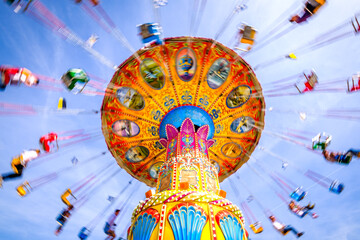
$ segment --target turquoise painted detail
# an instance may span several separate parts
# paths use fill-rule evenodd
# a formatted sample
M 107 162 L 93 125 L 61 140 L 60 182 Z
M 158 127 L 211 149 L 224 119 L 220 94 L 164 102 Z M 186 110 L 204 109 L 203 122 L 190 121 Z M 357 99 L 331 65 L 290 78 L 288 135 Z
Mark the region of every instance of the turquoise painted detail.
M 229 214 L 221 219 L 219 219 L 219 224 L 222 231 L 226 240 L 243 240 L 244 231 L 243 230 L 240 223 L 239 222 L 235 217 Z
M 157 220 L 155 216 L 154 218 L 151 214 L 146 213 L 144 214 L 139 216 L 135 223 L 134 222 L 133 233 L 133 240 L 149 240 L 152 233 L 157 224 Z
M 169 213 L 168 219 L 172 228 L 175 240 L 200 240 L 202 231 L 205 225 L 207 220 L 207 216 L 199 209 L 197 209 L 193 206 L 185 206 L 187 205 L 179 207 L 181 208 L 174 210 L 170 215 Z
M 190 118 L 194 124 L 195 125 L 200 127 L 206 125 L 210 126 L 209 127 L 209 133 L 207 139 L 207 140 L 212 139 L 215 131 L 215 129 L 213 121 L 210 115 L 204 110 L 198 107 L 194 106 L 182 106 L 173 109 L 166 114 L 160 124 L 159 131 L 160 138 L 165 138 L 166 140 L 166 124 L 170 124 L 178 128 L 180 127 L 182 123 L 186 118 Z

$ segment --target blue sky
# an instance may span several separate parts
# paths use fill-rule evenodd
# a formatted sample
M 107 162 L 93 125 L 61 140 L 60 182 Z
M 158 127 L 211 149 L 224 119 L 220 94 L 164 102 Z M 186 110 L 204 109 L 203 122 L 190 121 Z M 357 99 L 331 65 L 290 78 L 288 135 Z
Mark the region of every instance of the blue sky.
M 289 160 L 290 166 L 283 174 L 309 190 L 308 200 L 316 203 L 315 211 L 321 216 L 315 220 L 308 217 L 300 219 L 290 213 L 267 184 L 245 165 L 236 173 L 252 190 L 253 194 L 283 222 L 291 224 L 306 234 L 301 239 L 336 239 L 356 240 L 360 231 L 360 216 L 359 212 L 360 182 L 358 176 L 359 160 L 355 160 L 345 167 L 325 162 L 322 157 L 299 146 L 269 135 L 263 132 L 259 145 Z M 71 218 L 59 238 L 53 234 L 56 227 L 55 218 L 63 206 L 59 196 L 68 187 L 82 177 L 114 160 L 110 154 L 85 166 L 66 172 L 55 181 L 21 199 L 13 189 L 25 179 L 32 179 L 71 165 L 71 157 L 76 156 L 82 161 L 107 149 L 104 139 L 79 144 L 68 150 L 58 152 L 55 158 L 37 166 L 26 168 L 23 179 L 5 183 L 0 192 L 0 239 L 75 239 L 80 228 L 85 225 L 102 209 L 108 204 L 107 195 L 116 195 L 131 178 L 128 174 L 122 172 L 106 184 L 78 211 Z M 109 82 L 114 72 L 100 63 L 81 48 L 65 41 L 25 14 L 16 14 L 4 3 L 0 4 L 0 63 L 27 68 L 36 73 L 59 79 L 66 70 L 73 67 L 81 68 Z M 293 129 L 315 133 L 325 131 L 334 135 L 329 150 L 344 151 L 352 147 L 360 149 L 360 122 L 311 116 L 304 121 L 300 120 L 297 111 L 320 113 L 330 109 L 358 108 L 359 93 L 312 93 L 299 96 L 265 98 L 267 107 L 273 107 L 274 111 L 266 112 L 265 131 L 284 132 Z M 35 116 L 0 116 L 0 122 L 3 127 L 0 136 L 0 172 L 10 172 L 10 159 L 25 149 L 38 147 L 38 137 L 48 132 L 81 129 L 94 130 L 101 134 L 100 115 L 59 115 L 45 111 Z M 313 68 L 318 74 L 320 84 L 338 78 L 346 78 L 359 71 L 360 61 L 360 45 L 359 36 L 354 36 L 301 56 L 297 61 L 284 61 L 256 71 L 260 83 L 265 84 Z M 245 57 L 249 64 L 253 66 L 278 56 L 285 54 L 351 18 L 360 8 L 357 0 L 344 1 L 330 1 L 315 17 L 286 35 L 258 51 Z M 100 38 L 93 48 L 118 65 L 132 54 L 110 35 L 103 30 L 78 6 L 71 1 L 43 1 L 44 4 L 83 40 L 96 33 Z M 0 102 L 6 102 L 44 107 L 55 108 L 59 97 L 66 97 L 70 109 L 100 109 L 102 101 L 100 96 L 71 95 L 65 91 L 61 92 L 32 88 L 10 86 L 0 94 Z M 259 32 L 259 37 L 275 19 L 282 15 L 286 18 L 297 10 L 296 6 L 288 14 L 283 12 L 296 2 L 302 7 L 302 1 L 288 1 L 274 0 L 269 2 L 254 0 L 248 2 L 248 9 L 236 15 L 218 40 L 226 46 L 234 36 L 237 25 L 244 22 L 255 27 Z M 128 39 L 135 50 L 142 46 L 135 25 L 155 21 L 150 0 L 117 1 L 107 0 L 100 3 Z M 169 4 L 161 9 L 161 21 L 165 37 L 185 36 L 190 34 L 190 21 L 193 3 L 188 0 L 169 0 Z M 213 38 L 236 3 L 229 0 L 218 1 L 208 0 L 197 36 Z M 313 170 L 345 182 L 345 191 L 340 195 L 332 194 L 295 171 L 290 165 Z M 148 187 L 139 182 L 137 187 L 129 188 L 119 201 L 127 199 L 127 194 L 133 195 L 128 207 L 120 217 L 117 232 L 120 236 L 128 226 L 132 210 L 143 197 Z M 274 230 L 259 208 L 251 201 L 250 206 L 258 219 L 262 221 L 265 229 L 261 235 L 251 235 L 251 239 L 294 239 L 292 234 L 282 237 Z M 282 171 L 280 162 L 257 148 L 252 155 L 270 170 Z M 220 186 L 229 193 L 227 198 L 238 204 L 250 194 L 238 184 L 239 192 L 235 194 L 226 179 Z M 92 239 L 103 239 L 103 220 L 92 234 Z M 248 163 L 256 169 L 252 159 Z M 289 112 L 280 113 L 281 109 Z

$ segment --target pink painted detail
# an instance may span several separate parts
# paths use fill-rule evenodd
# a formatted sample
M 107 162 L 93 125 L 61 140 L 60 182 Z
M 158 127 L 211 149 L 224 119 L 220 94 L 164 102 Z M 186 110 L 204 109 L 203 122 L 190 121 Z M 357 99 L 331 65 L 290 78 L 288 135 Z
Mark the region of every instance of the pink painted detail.
M 213 139 L 211 139 L 206 142 L 207 146 L 207 148 L 211 147 L 215 142 L 215 140 Z
M 177 128 L 172 125 L 168 124 L 166 126 L 166 132 L 167 140 L 170 141 L 178 135 L 178 131 Z
M 190 118 L 186 118 L 183 122 L 181 126 L 181 127 L 180 131 L 182 132 L 189 133 L 193 133 L 195 132 L 195 128 L 193 123 Z
M 165 147 L 167 147 L 167 143 L 168 141 L 166 139 L 162 138 L 158 141 Z
M 225 203 L 224 203 L 220 206 L 225 206 L 232 205 L 232 203 L 231 202 L 227 202 Z
M 209 126 L 207 125 L 203 125 L 205 126 L 201 126 L 198 130 L 197 133 L 200 138 L 206 140 L 207 137 L 209 132 Z

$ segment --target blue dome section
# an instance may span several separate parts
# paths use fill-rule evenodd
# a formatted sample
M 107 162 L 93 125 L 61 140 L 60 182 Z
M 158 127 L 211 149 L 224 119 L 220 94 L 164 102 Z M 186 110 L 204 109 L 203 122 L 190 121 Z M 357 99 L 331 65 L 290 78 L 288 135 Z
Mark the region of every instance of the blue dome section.
M 182 123 L 186 118 L 190 118 L 194 124 L 200 127 L 204 125 L 209 125 L 209 133 L 207 139 L 209 139 L 213 138 L 215 129 L 213 121 L 210 115 L 204 110 L 198 107 L 194 106 L 182 106 L 177 108 L 176 108 L 167 113 L 163 119 L 160 125 L 159 132 L 160 138 L 166 138 L 166 124 L 170 124 L 178 128 L 180 127 Z

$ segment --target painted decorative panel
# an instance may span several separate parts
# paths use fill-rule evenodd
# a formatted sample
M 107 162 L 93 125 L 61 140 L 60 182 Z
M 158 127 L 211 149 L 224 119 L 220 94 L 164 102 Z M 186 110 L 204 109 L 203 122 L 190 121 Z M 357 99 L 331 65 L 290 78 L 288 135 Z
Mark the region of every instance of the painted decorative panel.
M 140 72 L 142 77 L 147 84 L 153 88 L 157 90 L 161 89 L 164 85 L 165 83 L 165 79 L 164 74 L 160 66 L 153 59 L 149 58 L 147 58 L 142 61 L 140 65 Z
M 207 221 L 207 216 L 206 212 L 202 208 L 195 204 L 191 203 L 180 203 L 174 207 L 170 210 L 168 216 L 168 220 L 171 226 L 174 236 L 175 240 L 200 240 L 203 229 Z
M 142 161 L 149 155 L 149 151 L 146 147 L 142 146 L 134 146 L 136 147 L 132 147 L 126 152 L 125 157 L 129 162 L 138 162 Z
M 217 223 L 220 227 L 226 240 L 243 240 L 246 238 L 243 227 L 239 220 L 232 214 L 226 210 L 222 210 L 216 214 L 216 221 Z
M 228 96 L 226 100 L 226 103 L 229 108 L 236 108 L 241 106 L 247 102 L 251 96 L 251 92 L 252 92 L 249 86 L 245 85 L 241 85 L 232 90 Z
M 236 119 L 231 123 L 230 127 L 231 131 L 232 131 L 236 133 L 245 133 L 250 131 L 255 125 L 255 120 L 252 118 L 247 116 L 243 116 L 241 117 Z
M 196 71 L 197 63 L 195 56 L 195 55 L 192 49 L 186 47 L 179 50 L 176 57 L 176 69 L 179 77 L 184 81 L 190 81 L 193 77 L 194 76 Z
M 229 61 L 224 58 L 220 58 L 215 61 L 211 66 L 208 72 L 207 77 L 207 82 L 210 88 L 215 89 L 219 88 L 227 79 L 228 76 L 230 72 L 230 65 Z
M 133 233 L 133 240 L 149 240 L 151 235 L 159 221 L 160 215 L 156 209 L 150 208 L 145 211 L 139 216 L 138 217 L 135 222 L 132 229 Z
M 133 137 L 139 134 L 140 130 L 139 126 L 134 122 L 129 120 L 118 120 L 113 123 L 112 128 L 113 132 L 117 135 L 123 137 Z
M 127 87 L 122 87 L 117 90 L 117 97 L 121 104 L 128 108 L 132 110 L 140 110 L 144 108 L 145 104 L 144 98 L 135 90 L 131 88 Z

